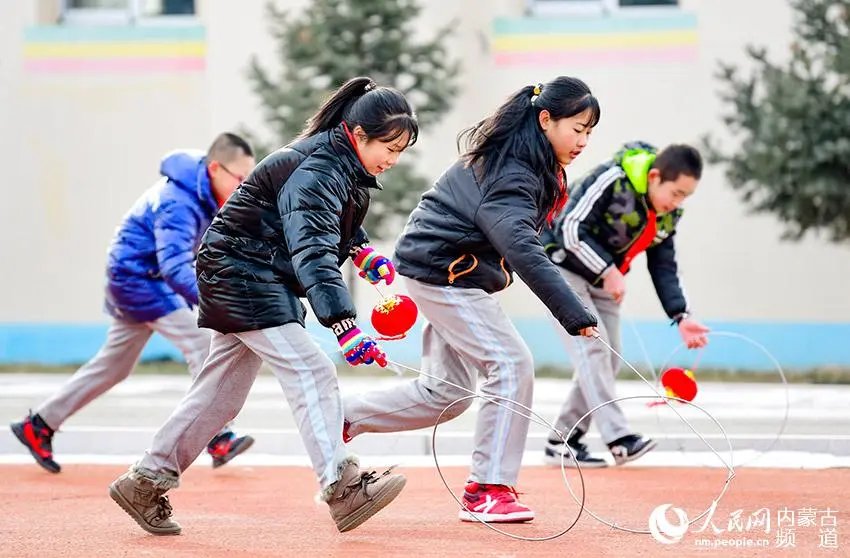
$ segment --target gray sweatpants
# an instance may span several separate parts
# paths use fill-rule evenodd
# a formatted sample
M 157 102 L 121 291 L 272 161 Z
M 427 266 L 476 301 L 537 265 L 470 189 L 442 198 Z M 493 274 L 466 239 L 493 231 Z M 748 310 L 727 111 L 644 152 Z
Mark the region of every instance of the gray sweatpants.
M 60 390 L 40 406 L 36 411 L 53 430 L 58 430 L 67 418 L 129 376 L 137 364 L 144 347 L 154 332 L 158 332 L 177 347 L 187 361 L 190 375 L 193 379 L 198 375 L 209 352 L 211 331 L 198 328 L 194 312 L 184 308 L 173 312 L 153 322 L 133 322 L 114 319 L 108 330 L 106 342 L 95 356 L 78 370 Z
M 348 455 L 342 436 L 343 422 L 342 405 L 334 363 L 319 347 L 301 325 L 293 323 L 268 329 L 230 334 L 213 333 L 210 354 L 201 371 L 178 406 L 154 436 L 151 447 L 136 466 L 158 472 L 163 470 L 179 475 L 191 465 L 204 448 L 209 439 L 242 409 L 263 361 L 268 364 L 281 385 L 322 488 L 326 488 L 339 479 L 339 467 Z
M 508 398 L 531 408 L 534 374 L 533 358 L 525 343 L 495 298 L 481 290 L 433 286 L 406 278 L 407 291 L 427 321 L 424 327 L 422 341 L 423 356 L 421 365 L 424 372 L 475 391 L 479 374 L 486 378 L 480 389 L 483 394 Z M 368 432 L 393 432 L 433 427 L 442 411 L 452 402 L 469 394 L 425 375 L 392 389 L 348 396 L 344 399 L 345 417 L 350 422 L 349 435 Z M 530 421 L 498 405 L 481 399 L 474 438 L 474 447 L 469 481 L 516 486 Z M 452 407 L 443 417 L 444 421 L 455 418 L 468 408 L 474 400 L 470 399 Z M 528 411 L 514 407 L 526 416 Z
M 570 336 L 560 325 L 555 322 L 575 369 L 571 390 L 555 424 L 556 428 L 565 436 L 581 417 L 599 404 L 616 398 L 615 381 L 621 366 L 620 359 L 594 338 Z M 600 320 L 598 327 L 600 337 L 610 344 L 617 352 L 621 352 L 620 307 L 609 294 L 600 287 L 595 287 L 579 275 L 560 269 L 565 279 L 591 312 L 596 314 Z M 630 433 L 625 416 L 617 402 L 601 408 L 585 419 L 578 427 L 582 432 L 587 433 L 592 417 L 596 418 L 601 437 L 606 444 Z

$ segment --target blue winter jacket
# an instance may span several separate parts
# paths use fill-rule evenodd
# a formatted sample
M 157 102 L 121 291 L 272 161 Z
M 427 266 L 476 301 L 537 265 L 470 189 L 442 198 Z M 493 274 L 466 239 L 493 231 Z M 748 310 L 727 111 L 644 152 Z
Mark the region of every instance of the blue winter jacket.
M 197 151 L 174 151 L 162 158 L 160 169 L 162 178 L 139 199 L 125 216 L 115 233 L 108 254 L 105 310 L 114 317 L 137 322 L 153 321 L 178 309 L 198 305 L 198 294 L 194 264 L 196 250 L 201 238 L 218 209 L 206 168 L 204 153 Z

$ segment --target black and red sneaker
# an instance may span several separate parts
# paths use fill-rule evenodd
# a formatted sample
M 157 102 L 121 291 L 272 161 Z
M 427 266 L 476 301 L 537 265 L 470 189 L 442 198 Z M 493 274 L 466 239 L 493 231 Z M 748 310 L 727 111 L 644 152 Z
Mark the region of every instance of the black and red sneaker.
M 253 445 L 254 441 L 253 437 L 247 436 L 237 437 L 235 433 L 229 430 L 225 430 L 214 437 L 209 443 L 207 449 L 213 460 L 213 468 L 217 468 L 227 463 L 235 457 L 249 449 Z
M 11 430 L 21 443 L 27 447 L 38 464 L 46 470 L 52 473 L 59 473 L 61 469 L 60 465 L 53 460 L 52 443 L 53 431 L 38 414 L 34 415 L 30 412 L 29 416 L 21 422 L 10 423 Z

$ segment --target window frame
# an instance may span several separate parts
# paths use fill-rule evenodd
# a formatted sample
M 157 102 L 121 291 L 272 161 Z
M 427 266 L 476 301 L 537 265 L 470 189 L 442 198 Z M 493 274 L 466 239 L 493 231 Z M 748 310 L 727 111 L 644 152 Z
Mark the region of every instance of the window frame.
M 585 16 L 589 15 L 598 16 L 616 13 L 623 15 L 643 15 L 655 13 L 668 13 L 672 11 L 681 9 L 681 0 L 674 5 L 655 5 L 621 6 L 619 0 L 526 0 L 526 13 L 533 16 L 552 16 L 575 15 Z
M 199 1 L 195 0 L 195 14 L 172 14 L 144 15 L 142 12 L 144 0 L 125 0 L 126 5 L 125 9 L 91 7 L 87 8 L 78 8 L 70 6 L 72 0 L 59 0 L 61 22 L 72 24 L 95 25 L 125 25 L 129 24 L 144 25 L 156 24 L 160 26 L 164 24 L 172 25 L 196 25 L 198 21 L 197 5 Z

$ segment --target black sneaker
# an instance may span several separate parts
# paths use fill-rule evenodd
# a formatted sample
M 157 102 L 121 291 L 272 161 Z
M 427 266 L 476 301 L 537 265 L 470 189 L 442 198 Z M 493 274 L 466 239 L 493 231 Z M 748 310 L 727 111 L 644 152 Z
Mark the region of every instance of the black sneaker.
M 567 444 L 575 456 L 575 462 L 561 440 L 548 440 L 547 444 L 544 450 L 544 461 L 548 464 L 560 466 L 563 454 L 564 467 L 575 467 L 577 462 L 581 468 L 600 468 L 607 467 L 608 463 L 603 459 L 594 457 L 588 452 L 587 445 L 580 441 L 584 433 L 577 430 L 567 442 Z
M 237 437 L 232 431 L 224 431 L 215 436 L 209 443 L 207 449 L 213 460 L 213 468 L 217 468 L 227 463 L 235 457 L 249 449 L 254 444 L 254 439 L 250 436 Z
M 60 465 L 53 460 L 52 439 L 54 432 L 43 420 L 38 414 L 34 415 L 30 412 L 29 416 L 21 422 L 10 423 L 11 430 L 18 439 L 30 452 L 40 466 L 52 473 L 59 473 L 61 469 Z
M 608 444 L 609 449 L 614 458 L 617 465 L 621 465 L 639 458 L 656 447 L 656 442 L 637 434 L 631 434 L 622 437 Z

